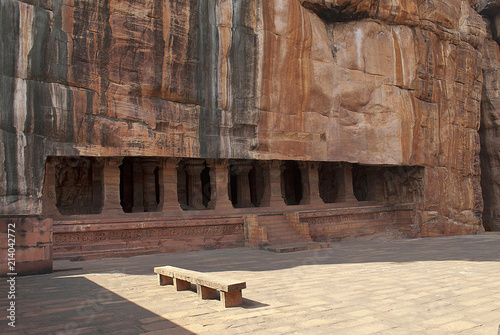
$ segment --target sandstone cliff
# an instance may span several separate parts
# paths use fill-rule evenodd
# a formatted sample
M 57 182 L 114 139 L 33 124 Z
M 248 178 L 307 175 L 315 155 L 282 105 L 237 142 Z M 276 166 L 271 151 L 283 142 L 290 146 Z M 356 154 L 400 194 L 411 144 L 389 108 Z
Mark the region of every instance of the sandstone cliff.
M 482 206 L 479 159 L 480 142 L 479 135 L 481 93 L 483 86 L 482 53 L 486 32 L 483 20 L 475 8 L 488 12 L 496 1 L 440 0 L 407 1 L 403 0 L 209 0 L 124 0 L 3 0 L 0 5 L 1 24 L 0 87 L 1 124 L 0 213 L 40 213 L 45 160 L 47 156 L 146 156 L 278 159 L 349 162 L 378 165 L 417 165 L 426 167 L 424 200 L 418 215 L 425 236 L 445 232 L 474 232 L 480 229 Z
M 484 78 L 483 85 L 481 109 L 481 145 L 482 185 L 484 200 L 484 212 L 483 214 L 484 226 L 487 230 L 500 230 L 500 177 L 499 173 L 500 165 L 499 149 L 500 107 L 500 57 L 499 46 L 500 40 L 499 36 L 500 30 L 500 1 L 492 1 L 482 6 L 488 33 L 486 40 L 481 50 L 483 57 L 483 74 Z

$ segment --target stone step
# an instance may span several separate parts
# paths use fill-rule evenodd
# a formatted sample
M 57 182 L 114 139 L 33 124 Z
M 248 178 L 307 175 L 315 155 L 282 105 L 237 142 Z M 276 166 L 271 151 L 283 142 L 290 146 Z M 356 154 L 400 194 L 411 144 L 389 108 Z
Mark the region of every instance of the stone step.
M 305 241 L 311 241 L 311 240 L 310 236 L 299 234 L 301 233 L 295 232 L 290 232 L 284 233 L 272 234 L 268 232 L 268 239 L 272 239 L 276 240 L 277 239 L 282 240 L 291 239 L 295 239 L 297 238 L 302 239 Z
M 312 250 L 323 249 L 332 247 L 332 243 L 316 242 L 304 242 L 302 243 L 294 243 L 279 245 L 273 245 L 264 247 L 263 249 L 266 250 L 279 253 L 291 252 L 308 250 Z
M 277 215 L 259 216 L 259 224 L 266 228 L 268 237 L 269 245 L 265 248 L 278 248 L 281 250 L 282 246 L 287 245 L 301 246 L 303 249 L 305 244 L 313 242 L 312 238 L 310 236 L 301 234 L 292 222 L 282 214 Z
M 286 240 L 272 241 L 268 241 L 270 242 L 266 247 L 266 248 L 275 247 L 280 247 L 286 245 L 297 245 L 309 243 L 314 243 L 310 241 L 306 241 L 302 239 L 288 239 Z
M 269 241 L 280 240 L 285 240 L 300 239 L 304 241 L 312 241 L 312 239 L 310 237 L 306 236 L 296 233 L 291 233 L 287 234 L 275 234 L 277 235 L 272 234 L 268 234 L 268 239 Z

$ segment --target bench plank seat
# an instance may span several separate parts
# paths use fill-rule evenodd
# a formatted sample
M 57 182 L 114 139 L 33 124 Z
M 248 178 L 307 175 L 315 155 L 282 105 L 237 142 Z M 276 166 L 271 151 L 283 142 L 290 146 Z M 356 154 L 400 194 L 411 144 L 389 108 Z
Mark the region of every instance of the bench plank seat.
M 208 299 L 215 298 L 216 294 L 216 291 L 220 291 L 221 302 L 224 307 L 228 307 L 237 306 L 242 304 L 242 297 L 241 290 L 246 288 L 246 282 L 236 280 L 228 278 L 170 266 L 165 266 L 161 267 L 155 267 L 154 272 L 158 274 L 160 285 L 169 285 L 173 284 L 177 291 L 190 289 L 190 284 L 196 284 L 198 296 L 202 299 Z

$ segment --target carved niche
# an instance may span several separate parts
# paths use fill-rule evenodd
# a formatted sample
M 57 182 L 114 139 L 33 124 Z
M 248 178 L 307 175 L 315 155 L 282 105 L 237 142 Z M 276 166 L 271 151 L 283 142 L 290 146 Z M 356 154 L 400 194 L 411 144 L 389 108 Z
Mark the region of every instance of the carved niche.
M 55 174 L 56 206 L 61 214 L 66 215 L 89 214 L 95 214 L 99 213 L 102 207 L 102 164 L 99 164 L 94 158 L 88 157 L 67 157 L 59 160 L 55 167 Z

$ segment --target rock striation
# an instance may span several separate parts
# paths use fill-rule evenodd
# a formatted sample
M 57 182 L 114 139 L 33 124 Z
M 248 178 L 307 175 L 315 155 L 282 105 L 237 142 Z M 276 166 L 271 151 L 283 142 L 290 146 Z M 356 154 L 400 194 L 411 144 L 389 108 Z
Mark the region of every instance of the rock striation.
M 498 163 L 494 149 L 498 103 L 498 34 L 499 19 L 496 1 L 442 0 L 207 0 L 2 0 L 0 7 L 0 109 L 0 214 L 41 214 L 45 165 L 48 156 L 85 157 L 139 156 L 343 162 L 383 166 L 422 166 L 423 188 L 415 219 L 423 236 L 480 232 L 483 207 L 480 174 L 480 113 L 483 109 L 483 167 L 494 177 Z M 492 194 L 490 208 L 497 208 L 499 192 L 495 183 L 487 183 Z M 476 9 L 488 17 L 489 29 Z
M 500 231 L 500 172 L 499 148 L 500 108 L 500 86 L 498 80 L 500 77 L 500 54 L 499 47 L 500 39 L 498 34 L 500 31 L 500 2 L 496 1 L 489 1 L 481 6 L 483 15 L 487 28 L 487 37 L 481 50 L 483 57 L 483 84 L 481 108 L 481 129 L 480 127 L 481 143 L 482 187 L 484 199 L 484 208 L 483 217 L 485 230 Z

